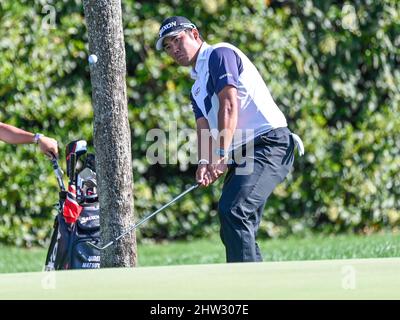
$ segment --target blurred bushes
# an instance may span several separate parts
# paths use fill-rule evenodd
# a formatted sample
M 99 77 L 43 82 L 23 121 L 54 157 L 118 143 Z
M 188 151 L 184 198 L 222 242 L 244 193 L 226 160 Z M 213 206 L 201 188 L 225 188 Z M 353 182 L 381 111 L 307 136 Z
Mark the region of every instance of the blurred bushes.
M 259 232 L 260 236 L 274 237 L 314 230 L 325 232 L 371 232 L 386 228 L 398 228 L 400 221 L 400 183 L 398 175 L 400 164 L 400 91 L 399 49 L 400 45 L 400 7 L 396 0 L 368 1 L 242 1 L 214 0 L 194 2 L 180 0 L 157 2 L 124 0 L 123 7 L 128 76 L 127 80 L 130 124 L 132 132 L 135 190 L 135 215 L 139 218 L 158 208 L 193 182 L 195 166 L 187 166 L 184 152 L 177 152 L 177 164 L 149 165 L 145 152 L 154 141 L 146 141 L 146 134 L 152 127 L 168 131 L 172 124 L 177 126 L 178 131 L 195 125 L 188 98 L 191 83 L 188 69 L 176 66 L 166 55 L 155 51 L 154 44 L 161 20 L 170 15 L 186 15 L 198 26 L 204 38 L 210 43 L 228 41 L 241 48 L 259 68 L 273 95 L 288 119 L 290 128 L 302 137 L 306 148 L 306 156 L 296 159 L 294 171 L 269 200 Z M 62 149 L 71 140 L 84 137 L 92 146 L 92 120 L 90 76 L 87 63 L 88 47 L 81 0 L 5 1 L 0 4 L 0 120 L 34 132 L 42 132 L 57 139 Z M 52 223 L 52 206 L 57 200 L 57 184 L 49 162 L 32 146 L 14 146 L 0 143 L 0 178 L 3 183 L 0 189 L 0 241 L 21 245 L 42 244 L 48 239 Z M 198 190 L 142 226 L 138 237 L 167 238 L 199 237 L 218 231 L 216 210 L 221 181 L 207 190 Z M 167 139 L 170 148 L 178 150 L 186 141 Z

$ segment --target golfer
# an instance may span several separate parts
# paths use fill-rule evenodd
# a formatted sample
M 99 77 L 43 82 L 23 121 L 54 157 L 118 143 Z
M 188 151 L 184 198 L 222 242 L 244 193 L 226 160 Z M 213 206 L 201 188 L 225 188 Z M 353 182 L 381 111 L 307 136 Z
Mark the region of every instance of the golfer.
M 58 155 L 58 150 L 57 141 L 53 139 L 38 133 L 34 134 L 10 125 L 0 122 L 0 140 L 12 144 L 30 144 L 35 143 L 39 145 L 41 152 L 50 157 L 53 155 L 57 157 Z
M 195 179 L 203 186 L 209 186 L 226 172 L 222 193 L 218 207 L 218 212 L 221 225 L 220 235 L 226 249 L 227 262 L 247 262 L 262 261 L 260 250 L 256 242 L 256 235 L 267 199 L 277 185 L 284 180 L 293 165 L 295 144 L 299 145 L 299 153 L 303 152 L 301 140 L 288 129 L 284 114 L 278 108 L 261 76 L 255 67 L 242 51 L 229 43 L 208 44 L 203 40 L 196 26 L 185 17 L 173 16 L 163 21 L 159 31 L 159 36 L 156 43 L 157 50 L 164 50 L 178 65 L 191 67 L 191 76 L 194 81 L 191 92 L 191 100 L 197 127 L 199 161 Z M 244 166 L 251 170 L 240 171 Z

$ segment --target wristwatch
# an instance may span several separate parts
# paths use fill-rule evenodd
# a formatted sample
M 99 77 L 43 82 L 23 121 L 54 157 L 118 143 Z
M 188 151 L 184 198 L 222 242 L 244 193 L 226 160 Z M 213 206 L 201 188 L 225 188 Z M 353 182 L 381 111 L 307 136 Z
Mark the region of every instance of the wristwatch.
M 43 137 L 43 134 L 37 133 L 34 135 L 34 140 L 33 140 L 35 144 L 39 144 L 38 143 L 41 137 Z
M 221 157 L 226 157 L 227 155 L 226 151 L 225 150 L 221 148 L 217 148 L 215 151 L 216 154 Z

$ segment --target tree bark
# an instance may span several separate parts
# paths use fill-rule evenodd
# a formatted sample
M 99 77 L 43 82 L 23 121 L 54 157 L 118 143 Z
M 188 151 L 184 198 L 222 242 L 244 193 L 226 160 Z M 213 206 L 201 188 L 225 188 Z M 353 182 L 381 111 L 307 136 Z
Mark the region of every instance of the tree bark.
M 100 219 L 102 244 L 107 243 L 122 233 L 133 221 L 133 185 L 131 151 L 131 137 L 128 116 L 126 89 L 126 69 L 124 40 L 122 23 L 121 0 L 83 0 L 84 10 L 88 33 L 90 54 L 97 55 L 97 62 L 90 65 L 94 114 L 94 143 L 96 155 L 96 166 L 100 207 Z M 134 231 L 101 252 L 101 267 L 132 267 L 136 265 L 136 239 Z

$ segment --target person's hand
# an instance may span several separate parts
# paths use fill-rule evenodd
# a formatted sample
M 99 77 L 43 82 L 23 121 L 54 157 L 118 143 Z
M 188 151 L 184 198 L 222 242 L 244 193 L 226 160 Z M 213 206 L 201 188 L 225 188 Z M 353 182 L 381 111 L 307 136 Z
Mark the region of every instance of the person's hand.
M 52 156 L 58 157 L 58 145 L 56 140 L 55 139 L 44 136 L 42 136 L 38 141 L 39 146 L 42 153 L 43 153 L 50 158 L 54 157 Z
M 196 180 L 201 186 L 206 187 L 211 183 L 211 178 L 210 173 L 209 173 L 207 168 L 207 164 L 199 164 L 196 173 Z
M 210 184 L 215 182 L 218 178 L 222 176 L 227 169 L 227 165 L 224 158 L 221 159 L 216 162 L 217 163 L 209 164 L 207 167 L 208 172 L 210 176 Z

